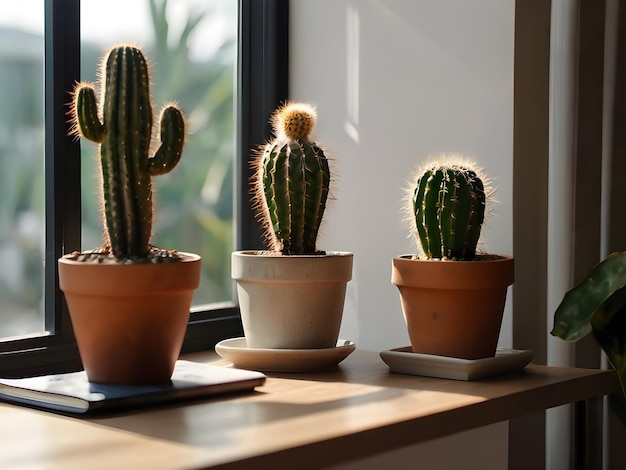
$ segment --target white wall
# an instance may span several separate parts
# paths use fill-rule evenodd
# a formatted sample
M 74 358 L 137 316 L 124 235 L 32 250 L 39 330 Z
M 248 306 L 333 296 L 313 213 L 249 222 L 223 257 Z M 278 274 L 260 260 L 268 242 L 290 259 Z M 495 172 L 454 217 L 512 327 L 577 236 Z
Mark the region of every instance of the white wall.
M 403 220 L 401 200 L 412 172 L 429 154 L 443 152 L 460 152 L 473 156 L 492 178 L 498 189 L 496 211 L 483 230 L 486 251 L 512 254 L 512 172 L 514 0 L 291 0 L 290 41 L 290 98 L 317 104 L 319 121 L 315 137 L 328 145 L 335 160 L 336 181 L 331 191 L 337 200 L 329 206 L 319 245 L 321 249 L 353 251 L 355 255 L 354 279 L 350 282 L 341 337 L 355 340 L 360 348 L 382 350 L 409 344 L 396 288 L 390 284 L 391 260 L 394 255 L 417 251 Z M 511 347 L 511 317 L 509 300 L 500 341 L 500 347 Z

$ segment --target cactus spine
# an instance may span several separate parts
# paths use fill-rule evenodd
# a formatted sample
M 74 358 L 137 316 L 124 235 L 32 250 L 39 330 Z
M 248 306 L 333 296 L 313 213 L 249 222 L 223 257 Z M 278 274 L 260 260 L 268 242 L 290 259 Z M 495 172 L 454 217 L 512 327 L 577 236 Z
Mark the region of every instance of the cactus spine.
M 165 174 L 172 170 L 181 158 L 184 141 L 185 129 L 183 115 L 177 107 L 170 104 L 162 112 L 160 118 L 160 146 L 151 158 L 149 154 L 153 120 L 153 113 L 150 101 L 148 65 L 142 53 L 137 47 L 122 45 L 112 49 L 103 65 L 102 107 L 99 111 L 93 86 L 86 83 L 77 84 L 74 95 L 73 112 L 76 130 L 81 136 L 100 144 L 100 151 L 104 204 L 105 242 L 117 259 L 134 259 L 145 258 L 150 250 L 149 240 L 152 228 L 152 187 L 151 176 Z
M 421 167 L 416 178 L 416 183 L 412 191 L 411 208 L 417 238 L 425 255 L 429 258 L 460 260 L 474 260 L 477 245 L 484 219 L 487 197 L 492 190 L 485 186 L 484 177 L 471 161 L 460 160 L 458 156 L 443 156 Z
M 316 242 L 328 195 L 331 176 L 328 161 L 322 148 L 308 139 L 316 123 L 316 111 L 311 105 L 300 103 L 288 103 L 276 110 L 272 117 L 275 139 L 265 146 L 255 162 L 256 170 L 255 188 L 259 216 L 266 228 L 266 234 L 271 250 L 287 255 L 292 254 L 313 254 L 317 253 Z

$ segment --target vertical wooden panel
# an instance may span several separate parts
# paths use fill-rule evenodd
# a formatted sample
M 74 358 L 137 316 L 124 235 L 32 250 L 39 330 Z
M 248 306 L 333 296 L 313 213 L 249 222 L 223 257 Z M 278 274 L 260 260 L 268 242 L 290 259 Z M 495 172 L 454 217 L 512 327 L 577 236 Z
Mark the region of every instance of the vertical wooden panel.
M 602 159 L 603 149 L 603 102 L 604 80 L 604 49 L 606 0 L 579 0 L 577 99 L 575 158 L 576 175 L 575 179 L 574 224 L 575 229 L 574 246 L 574 266 L 573 280 L 576 284 L 583 279 L 591 268 L 600 261 L 601 249 Z M 600 367 L 600 350 L 593 338 L 589 336 L 575 344 L 575 367 L 595 368 Z
M 514 252 L 516 265 L 514 289 L 513 336 L 514 347 L 534 350 L 535 363 L 545 364 L 547 357 L 545 334 L 547 329 L 546 320 L 548 197 L 549 121 L 550 10 L 552 2 L 544 0 L 525 0 L 516 2 L 514 78 L 514 196 L 513 200 L 514 216 Z
M 609 210 L 609 252 L 626 250 L 626 219 L 624 209 L 624 181 L 626 181 L 626 10 L 626 2 L 620 1 L 619 7 L 616 62 L 615 67 L 615 81 L 613 111 L 613 125 L 611 158 L 611 184 Z
M 609 237 L 608 248 L 609 252 L 626 250 L 626 218 L 624 214 L 624 181 L 626 181 L 626 1 L 620 0 L 617 24 L 617 35 L 614 94 L 612 124 L 611 163 L 610 177 L 611 181 L 609 208 Z M 615 413 L 610 411 L 609 416 L 608 455 L 609 470 L 622 470 L 626 468 L 626 453 L 623 448 L 626 441 L 626 425 L 619 419 Z M 616 401 L 618 397 L 612 397 L 610 401 Z
M 533 350 L 535 363 L 545 364 L 547 360 L 546 332 L 548 199 L 549 123 L 550 36 L 551 0 L 517 0 L 515 8 L 514 115 L 513 234 L 513 243 L 516 268 L 513 289 L 513 347 Z M 510 421 L 509 439 L 509 469 L 540 469 L 545 467 L 545 413 L 540 413 Z

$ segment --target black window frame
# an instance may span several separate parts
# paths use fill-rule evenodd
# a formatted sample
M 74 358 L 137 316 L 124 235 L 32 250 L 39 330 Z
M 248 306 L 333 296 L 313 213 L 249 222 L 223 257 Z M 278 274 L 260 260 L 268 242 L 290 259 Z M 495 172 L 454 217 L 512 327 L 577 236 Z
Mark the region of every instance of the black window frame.
M 66 253 L 80 249 L 81 214 L 80 147 L 76 139 L 68 135 L 67 104 L 70 99 L 69 93 L 80 76 L 80 0 L 45 0 L 45 86 L 45 178 L 46 184 L 45 285 L 46 333 L 15 339 L 0 340 L 0 375 L 9 377 L 75 370 L 81 366 L 65 302 L 58 286 L 57 259 Z M 269 117 L 273 109 L 288 98 L 288 78 L 289 0 L 239 0 L 238 49 L 236 91 L 236 130 L 235 199 L 236 249 L 259 249 L 263 244 L 260 229 L 249 204 L 250 150 L 270 137 Z M 194 308 L 183 347 L 183 353 L 211 349 L 221 339 L 243 335 L 238 307 L 234 298 L 232 302 L 210 305 L 208 310 Z

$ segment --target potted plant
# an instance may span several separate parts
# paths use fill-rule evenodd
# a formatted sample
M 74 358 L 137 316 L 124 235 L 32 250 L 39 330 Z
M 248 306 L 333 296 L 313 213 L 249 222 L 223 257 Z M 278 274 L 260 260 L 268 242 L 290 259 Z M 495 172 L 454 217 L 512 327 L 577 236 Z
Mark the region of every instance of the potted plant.
M 309 139 L 316 122 L 316 111 L 310 104 L 291 102 L 277 109 L 271 119 L 276 138 L 259 149 L 252 162 L 255 173 L 253 181 L 254 202 L 259 218 L 265 229 L 269 251 L 240 251 L 232 253 L 232 276 L 236 281 L 245 338 L 248 347 L 268 349 L 309 349 L 332 348 L 337 344 L 342 317 L 347 282 L 351 279 L 353 255 L 347 252 L 325 252 L 316 248 L 317 238 L 329 193 L 331 177 L 328 160 L 322 147 Z
M 578 341 L 591 333 L 606 355 L 612 366 L 616 369 L 622 387 L 621 415 L 626 424 L 626 257 L 626 252 L 617 252 L 610 255 L 591 270 L 583 280 L 565 294 L 554 315 L 554 323 L 551 334 L 564 340 L 572 342 Z
M 513 283 L 514 273 L 513 257 L 509 256 L 482 254 L 476 252 L 487 205 L 492 192 L 487 179 L 472 161 L 457 155 L 442 155 L 431 159 L 419 169 L 414 179 L 414 184 L 407 198 L 409 219 L 422 253 L 394 257 L 392 263 L 392 282 L 399 290 L 403 312 L 406 322 L 413 352 L 466 359 L 479 359 L 495 355 L 508 287 Z
M 153 118 L 150 99 L 148 65 L 140 49 L 129 44 L 111 48 L 103 64 L 100 108 L 97 102 L 95 90 L 91 84 L 81 82 L 75 87 L 71 109 L 75 133 L 99 144 L 104 239 L 104 246 L 88 252 L 67 254 L 58 260 L 60 288 L 64 293 L 83 366 L 90 381 L 104 383 L 160 383 L 169 381 L 185 335 L 193 294 L 199 283 L 201 259 L 197 255 L 162 249 L 150 245 L 153 206 L 151 177 L 171 171 L 181 159 L 185 133 L 184 119 L 180 110 L 174 105 L 165 106 L 160 116 L 160 145 L 151 157 L 150 152 Z

